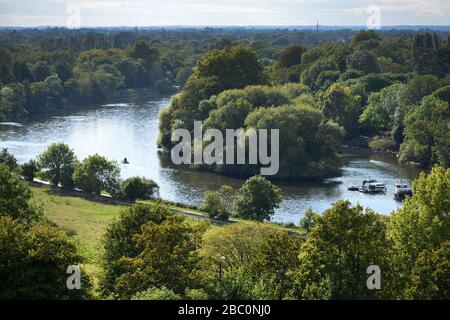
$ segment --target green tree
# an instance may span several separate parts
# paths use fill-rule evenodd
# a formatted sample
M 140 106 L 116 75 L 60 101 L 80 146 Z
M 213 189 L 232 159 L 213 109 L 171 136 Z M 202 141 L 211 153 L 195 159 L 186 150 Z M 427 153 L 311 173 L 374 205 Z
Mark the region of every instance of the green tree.
M 160 53 L 158 49 L 152 46 L 144 40 L 141 39 L 136 41 L 127 49 L 127 53 L 129 57 L 136 59 L 142 59 L 145 63 L 147 70 L 150 70 L 152 64 L 158 61 L 160 56 Z
M 137 247 L 133 241 L 134 235 L 141 233 L 141 227 L 151 221 L 158 224 L 162 222 L 172 215 L 168 208 L 160 203 L 151 205 L 143 204 L 136 204 L 122 211 L 118 220 L 112 223 L 107 229 L 103 238 L 103 248 L 102 265 L 103 273 L 100 280 L 100 288 L 103 295 L 107 296 L 115 292 L 114 287 L 119 276 L 125 272 L 118 261 L 123 257 L 128 257 L 132 258 L 137 256 L 140 252 L 141 248 Z
M 13 154 L 9 153 L 8 150 L 9 149 L 3 148 L 0 153 L 0 165 L 2 164 L 7 166 L 10 170 L 15 170 L 18 166 L 17 160 L 16 159 Z
M 401 145 L 400 156 L 400 160 L 417 162 L 426 167 L 437 163 L 446 167 L 450 167 L 450 107 L 447 103 L 432 96 L 430 96 L 423 99 L 421 104 L 413 109 L 408 115 L 405 121 L 405 142 Z
M 394 296 L 402 299 L 405 295 L 405 289 L 410 285 L 411 281 L 412 271 L 420 254 L 426 250 L 432 252 L 440 246 L 443 242 L 450 240 L 450 217 L 448 213 L 450 212 L 450 169 L 445 169 L 436 165 L 428 176 L 424 173 L 414 182 L 413 189 L 414 193 L 413 197 L 407 198 L 402 207 L 391 215 L 388 231 L 388 237 L 392 243 L 390 256 L 391 263 L 394 267 L 394 276 L 396 280 L 392 282 L 392 291 Z M 434 288 L 427 288 L 428 291 Z M 419 261 L 419 265 L 424 263 Z
M 73 150 L 66 144 L 62 143 L 54 143 L 49 146 L 45 152 L 38 157 L 38 165 L 44 178 L 48 178 L 52 184 L 57 185 L 60 183 L 65 187 L 73 187 L 73 182 L 72 175 L 74 171 L 77 160 Z
M 371 133 L 382 133 L 388 131 L 392 131 L 394 128 L 395 116 L 399 109 L 403 107 L 401 99 L 401 94 L 405 87 L 405 84 L 395 84 L 376 92 L 372 93 L 369 97 L 368 104 L 359 118 L 359 122 L 364 129 Z
M 27 227 L 8 217 L 0 217 L 0 259 L 1 263 L 0 274 L 0 280 L 2 284 L 0 288 L 0 299 L 14 300 L 19 299 L 43 300 L 56 299 L 78 299 L 89 298 L 89 292 L 91 285 L 90 279 L 85 271 L 81 268 L 81 290 L 68 290 L 66 286 L 68 266 L 81 264 L 83 260 L 77 249 L 74 241 L 69 239 L 64 232 L 56 228 L 40 222 Z
M 32 160 L 29 161 L 21 165 L 21 173 L 24 178 L 28 181 L 33 181 L 38 171 L 38 167 L 36 161 Z
M 246 128 L 251 128 L 256 130 L 263 129 L 279 129 L 279 170 L 277 174 L 277 178 L 290 179 L 319 179 L 324 177 L 333 176 L 336 172 L 339 163 L 338 154 L 340 149 L 343 131 L 338 125 L 326 119 L 320 111 L 313 107 L 305 104 L 298 105 L 290 105 L 267 108 L 259 108 L 251 112 L 247 117 L 245 123 Z M 255 174 L 260 170 L 259 166 L 247 166 L 239 173 Z M 225 166 L 226 171 L 231 166 Z
M 346 130 L 347 135 L 353 135 L 357 132 L 359 125 L 358 120 L 362 111 L 361 104 L 361 97 L 353 94 L 351 89 L 335 82 L 325 93 L 323 99 L 322 112 L 326 117 L 334 120 Z
M 154 198 L 157 194 L 159 190 L 159 187 L 157 183 L 150 179 L 147 179 L 143 177 L 131 177 L 121 182 L 120 187 L 121 197 L 125 199 L 133 201 L 138 200 L 146 200 Z
M 246 219 L 259 221 L 270 220 L 274 213 L 274 209 L 277 209 L 282 200 L 281 190 L 264 177 L 260 176 L 254 176 L 246 181 L 243 186 L 239 190 L 236 202 L 236 212 L 239 217 Z
M 380 72 L 380 68 L 376 57 L 373 53 L 367 50 L 357 50 L 347 58 L 347 67 L 350 69 L 360 70 L 366 74 L 371 73 L 376 73 Z
M 300 266 L 297 272 L 296 288 L 293 293 L 295 297 L 305 299 L 353 299 L 376 298 L 380 293 L 375 290 L 369 290 L 366 285 L 367 276 L 366 269 L 372 265 L 378 265 L 382 270 L 386 270 L 385 251 L 387 246 L 386 237 L 386 225 L 383 218 L 370 210 L 365 210 L 359 205 L 352 207 L 349 201 L 340 201 L 335 204 L 321 216 L 317 218 L 316 224 L 309 233 L 306 241 L 302 246 L 300 256 Z
M 204 56 L 197 64 L 197 72 L 199 76 L 205 78 L 215 76 L 222 85 L 225 89 L 238 88 L 242 88 L 248 85 L 255 84 L 262 84 L 266 81 L 262 66 L 258 61 L 256 54 L 250 49 L 242 45 L 238 45 L 233 47 L 220 50 L 214 50 Z
M 293 45 L 284 49 L 280 55 L 279 59 L 279 63 L 280 67 L 284 68 L 288 68 L 294 65 L 298 65 L 302 63 L 301 59 L 302 55 L 306 52 L 306 48 L 300 45 Z
M 426 250 L 420 254 L 412 271 L 412 276 L 411 283 L 406 292 L 406 297 L 411 299 L 420 300 L 450 300 L 450 241 L 445 241 L 437 248 L 430 252 Z
M 0 163 L 0 216 L 5 215 L 18 220 L 28 223 L 37 220 L 42 214 L 41 210 L 31 204 L 32 193 L 28 185 L 22 181 L 18 175 L 10 170 L 6 165 Z
M 199 209 L 207 213 L 210 218 L 215 218 L 219 216 L 222 212 L 222 200 L 218 191 L 206 191 L 204 194 L 204 198 L 202 203 Z
M 206 225 L 193 225 L 186 222 L 184 217 L 178 216 L 173 216 L 168 218 L 159 224 L 150 222 L 142 226 L 142 232 L 134 237 L 135 244 L 143 250 L 134 258 L 122 258 L 119 262 L 126 271 L 126 272 L 118 277 L 115 287 L 117 292 L 121 298 L 129 298 L 138 292 L 141 292 L 151 287 L 164 287 L 178 294 L 183 294 L 187 288 L 194 288 L 198 286 L 199 282 L 198 275 L 200 257 L 198 253 Z
M 94 193 L 98 195 L 103 191 L 110 193 L 113 196 L 117 195 L 119 188 L 120 169 L 117 163 L 97 154 L 95 154 L 84 159 L 81 163 L 76 166 L 73 174 L 73 178 L 75 186 L 86 192 Z

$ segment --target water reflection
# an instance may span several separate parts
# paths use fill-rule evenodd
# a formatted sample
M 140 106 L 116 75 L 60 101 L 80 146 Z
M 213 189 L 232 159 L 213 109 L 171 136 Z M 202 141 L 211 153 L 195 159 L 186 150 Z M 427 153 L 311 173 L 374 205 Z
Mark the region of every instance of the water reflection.
M 153 178 L 160 186 L 160 195 L 168 200 L 199 204 L 204 191 L 217 189 L 225 183 L 239 189 L 243 180 L 202 171 L 196 171 L 184 166 L 180 167 L 172 164 L 168 155 L 158 152 L 156 145 L 158 133 L 158 112 L 169 103 L 169 99 L 158 96 L 148 96 L 129 103 L 110 104 L 88 109 L 67 111 L 50 116 L 33 118 L 19 123 L 10 123 L 0 126 L 0 147 L 5 147 L 15 154 L 20 162 L 25 162 L 43 152 L 50 143 L 61 141 L 70 145 L 81 159 L 96 152 L 119 162 L 126 157 L 130 161 L 130 165 L 121 165 L 123 177 L 138 175 Z M 298 222 L 305 210 L 311 207 L 315 212 L 322 212 L 339 199 L 348 199 L 354 203 L 359 203 L 387 215 L 401 204 L 393 199 L 394 184 L 402 180 L 408 183 L 418 175 L 418 170 L 409 166 L 399 166 L 394 156 L 374 154 L 363 152 L 349 152 L 343 156 L 342 176 L 322 182 L 276 182 L 283 190 L 284 201 L 276 213 L 274 220 L 284 222 Z M 361 185 L 362 179 L 373 178 L 388 185 L 387 195 L 366 195 L 346 190 L 348 185 Z

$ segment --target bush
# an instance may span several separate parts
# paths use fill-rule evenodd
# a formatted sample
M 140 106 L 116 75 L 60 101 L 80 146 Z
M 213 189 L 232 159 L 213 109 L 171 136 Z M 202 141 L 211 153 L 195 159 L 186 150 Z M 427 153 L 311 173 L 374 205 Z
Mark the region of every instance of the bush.
M 120 198 L 132 201 L 139 200 L 146 200 L 154 198 L 158 194 L 159 187 L 157 183 L 150 179 L 147 179 L 143 177 L 132 177 L 121 182 L 120 190 Z
M 21 167 L 22 176 L 28 181 L 33 181 L 35 177 L 38 170 L 36 161 L 32 160 L 31 160 L 26 163 L 22 164 Z

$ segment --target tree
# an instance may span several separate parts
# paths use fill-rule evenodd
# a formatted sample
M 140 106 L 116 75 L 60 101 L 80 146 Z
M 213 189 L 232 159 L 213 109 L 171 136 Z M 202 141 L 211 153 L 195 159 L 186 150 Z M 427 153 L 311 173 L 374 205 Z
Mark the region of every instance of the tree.
M 361 97 L 353 94 L 351 89 L 338 83 L 335 83 L 325 92 L 323 100 L 322 111 L 326 117 L 334 120 L 346 130 L 346 135 L 353 135 L 357 132 L 359 125 L 358 120 L 362 111 L 361 104 Z
M 141 39 L 136 41 L 127 49 L 127 53 L 129 57 L 136 59 L 141 59 L 145 62 L 145 66 L 149 71 L 153 63 L 159 61 L 160 53 L 158 49 L 153 47 L 148 43 Z
M 199 285 L 198 272 L 200 258 L 198 252 L 206 225 L 193 225 L 186 222 L 184 217 L 178 216 L 173 216 L 168 218 L 159 224 L 150 222 L 142 226 L 142 231 L 134 237 L 135 244 L 142 250 L 136 258 L 122 258 L 119 262 L 126 272 L 118 277 L 115 287 L 117 292 L 121 298 L 129 298 L 138 292 L 142 292 L 151 287 L 164 287 L 178 294 L 183 294 L 187 288 L 195 288 Z
M 347 58 L 347 67 L 350 69 L 360 70 L 366 74 L 371 73 L 376 73 L 380 72 L 380 68 L 376 57 L 373 53 L 367 50 L 357 50 Z
M 420 254 L 412 271 L 412 276 L 411 283 L 407 289 L 405 297 L 416 300 L 446 300 L 450 299 L 450 241 L 445 241 L 437 248 L 430 252 L 426 250 Z
M 66 286 L 68 266 L 81 264 L 83 260 L 77 249 L 74 241 L 69 239 L 64 232 L 41 222 L 35 223 L 28 227 L 8 217 L 0 217 L 0 259 L 1 263 L 0 274 L 0 281 L 2 285 L 0 289 L 0 299 L 4 300 L 29 299 L 43 300 L 56 299 L 78 299 L 89 298 L 89 292 L 91 285 L 89 277 L 81 268 L 81 290 L 68 290 Z
M 282 200 L 281 190 L 264 177 L 260 176 L 254 176 L 246 181 L 243 186 L 239 190 L 236 202 L 236 207 L 237 215 L 242 218 L 259 221 L 270 220 L 272 215 L 274 214 L 274 209 L 278 207 Z
M 41 217 L 42 213 L 38 208 L 31 204 L 30 200 L 32 199 L 32 193 L 28 185 L 21 181 L 20 177 L 9 169 L 6 165 L 0 163 L 0 217 L 5 215 L 23 222 L 28 223 L 37 220 Z
M 157 183 L 150 179 L 147 179 L 143 177 L 131 177 L 120 183 L 120 193 L 121 193 L 120 197 L 131 201 L 140 200 L 146 200 L 154 198 L 159 191 L 159 187 Z
M 65 187 L 73 187 L 73 182 L 72 175 L 74 171 L 77 160 L 73 150 L 66 144 L 60 143 L 54 143 L 49 146 L 45 152 L 38 157 L 38 164 L 44 178 L 48 178 L 52 184 L 57 185 L 60 183 Z
M 5 148 L 4 147 L 0 153 L 0 165 L 3 164 L 7 166 L 10 170 L 15 170 L 18 166 L 16 158 L 12 154 L 7 151 L 9 150 Z
M 368 104 L 359 118 L 359 122 L 364 129 L 371 133 L 381 133 L 394 130 L 395 115 L 403 106 L 401 100 L 401 94 L 405 87 L 405 84 L 395 84 L 376 92 L 372 93 L 369 97 Z
M 36 161 L 32 160 L 29 161 L 21 165 L 21 173 L 25 180 L 29 181 L 33 181 L 35 177 L 38 170 L 38 169 Z
M 293 294 L 296 298 L 307 299 L 361 299 L 378 297 L 380 291 L 367 289 L 366 282 L 368 276 L 366 272 L 367 268 L 372 265 L 378 265 L 382 270 L 386 270 L 387 266 L 385 259 L 386 241 L 386 226 L 383 217 L 368 209 L 364 210 L 361 206 L 357 205 L 353 207 L 349 201 L 339 201 L 317 219 L 316 224 L 309 233 L 306 241 L 302 246 L 300 256 L 300 265 L 296 274 L 296 286 Z
M 205 55 L 197 64 L 197 72 L 199 76 L 203 78 L 212 77 L 217 77 L 218 81 L 223 85 L 224 89 L 238 88 L 242 88 L 248 85 L 255 84 L 262 84 L 266 82 L 262 66 L 258 61 L 256 54 L 250 49 L 242 45 L 239 45 L 221 50 L 214 50 Z
M 298 253 L 301 238 L 288 236 L 286 232 L 267 224 L 248 222 L 228 225 L 220 228 L 211 228 L 205 234 L 201 254 L 203 258 L 205 283 L 213 298 L 218 299 L 277 299 L 284 298 L 292 283 L 291 276 L 298 264 Z
M 294 65 L 298 65 L 302 63 L 301 59 L 302 55 L 306 52 L 306 48 L 300 45 L 293 45 L 284 49 L 281 54 L 279 58 L 279 63 L 280 67 L 285 68 L 289 68 Z
M 151 221 L 155 223 L 161 223 L 173 214 L 168 209 L 168 208 L 160 203 L 156 203 L 152 205 L 142 204 L 136 204 L 122 211 L 118 220 L 112 223 L 107 229 L 102 242 L 104 249 L 101 263 L 103 268 L 103 273 L 100 280 L 100 288 L 103 295 L 106 296 L 115 292 L 115 285 L 119 276 L 125 272 L 118 261 L 123 257 L 136 257 L 140 252 L 141 248 L 136 247 L 133 241 L 134 235 L 141 233 L 141 227 Z
M 450 167 L 450 107 L 447 103 L 432 96 L 428 96 L 422 100 L 422 103 L 410 112 L 405 120 L 405 140 L 400 149 L 400 161 L 411 161 L 420 163 L 423 167 L 431 166 L 437 163 L 446 167 Z
M 257 130 L 262 129 L 279 129 L 279 169 L 276 178 L 289 179 L 318 179 L 335 175 L 339 162 L 338 157 L 343 131 L 337 124 L 327 120 L 319 110 L 305 103 L 298 102 L 298 105 L 289 105 L 266 108 L 257 108 L 248 115 L 245 121 L 245 127 Z M 260 170 L 260 166 L 249 166 L 242 169 L 239 173 L 244 173 L 248 175 L 255 174 Z M 228 170 L 230 166 L 227 166 L 223 169 Z
M 204 198 L 202 203 L 199 209 L 207 213 L 210 218 L 215 218 L 219 216 L 222 212 L 222 200 L 218 191 L 206 191 L 204 194 Z
M 119 185 L 120 169 L 118 165 L 115 161 L 109 161 L 106 157 L 96 154 L 86 158 L 79 164 L 75 168 L 73 178 L 75 186 L 86 192 L 94 193 L 100 195 L 103 190 L 114 196 L 119 192 Z
M 413 197 L 407 198 L 402 207 L 391 215 L 388 231 L 388 236 L 392 244 L 390 256 L 391 263 L 395 268 L 393 271 L 396 281 L 392 282 L 392 290 L 398 299 L 405 297 L 405 290 L 410 284 L 413 269 L 420 254 L 426 250 L 429 253 L 436 249 L 443 243 L 450 240 L 450 217 L 448 213 L 450 212 L 450 169 L 445 169 L 436 165 L 428 176 L 423 172 L 418 179 L 414 182 L 413 189 L 414 193 Z M 417 268 L 422 269 L 421 265 L 425 264 L 426 258 L 422 257 Z M 433 290 L 432 287 L 424 288 L 424 294 L 429 290 Z
M 284 299 L 292 288 L 294 281 L 294 276 L 295 272 L 299 266 L 299 261 L 298 257 L 302 243 L 302 239 L 298 236 L 291 236 L 286 232 L 269 234 L 266 240 L 261 247 L 261 251 L 253 263 L 252 268 L 256 274 L 260 274 L 262 279 L 268 282 L 272 293 L 273 294 L 256 298 L 276 299 L 280 300 Z

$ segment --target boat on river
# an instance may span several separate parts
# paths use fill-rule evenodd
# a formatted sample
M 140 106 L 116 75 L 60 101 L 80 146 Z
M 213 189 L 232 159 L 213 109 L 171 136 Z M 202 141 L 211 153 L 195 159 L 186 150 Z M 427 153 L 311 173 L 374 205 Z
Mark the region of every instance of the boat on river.
M 359 191 L 362 193 L 371 194 L 377 194 L 386 193 L 387 189 L 385 184 L 383 183 L 373 182 L 369 182 L 371 183 L 367 183 L 362 186 Z
M 385 184 L 383 183 L 378 183 L 377 180 L 371 179 L 363 180 L 363 181 L 361 186 L 349 186 L 346 190 L 353 191 L 358 191 L 362 193 L 373 194 L 382 193 L 386 193 L 387 188 Z
M 394 199 L 399 201 L 403 201 L 407 196 L 411 196 L 413 195 L 413 191 L 412 190 L 407 184 L 403 183 L 397 183 L 394 192 Z

